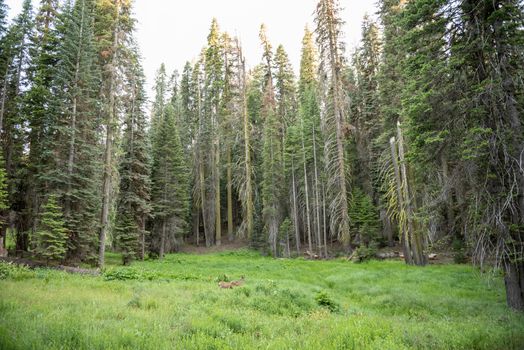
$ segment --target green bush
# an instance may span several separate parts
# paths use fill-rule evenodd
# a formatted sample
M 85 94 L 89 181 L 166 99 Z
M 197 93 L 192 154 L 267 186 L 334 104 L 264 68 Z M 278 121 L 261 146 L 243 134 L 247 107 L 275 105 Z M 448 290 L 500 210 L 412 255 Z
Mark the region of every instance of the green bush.
M 465 246 L 463 240 L 456 238 L 455 238 L 452 243 L 453 257 L 455 263 L 459 264 L 463 264 L 467 262 L 467 258 Z
M 376 256 L 377 250 L 376 246 L 372 244 L 368 246 L 362 246 L 356 249 L 354 257 L 354 261 L 358 263 L 364 262 L 372 259 Z
M 315 300 L 319 306 L 327 308 L 329 311 L 333 312 L 337 312 L 341 309 L 340 308 L 339 304 L 334 301 L 325 291 L 319 291 L 315 296 Z
M 8 263 L 0 262 L 0 280 L 7 279 L 21 280 L 35 277 L 35 272 L 31 270 L 26 266 L 22 265 L 23 266 L 16 265 L 12 263 Z
M 137 271 L 132 269 L 126 268 L 120 268 L 118 269 L 112 269 L 106 270 L 103 274 L 103 276 L 106 281 L 115 280 L 119 280 L 123 281 L 130 280 L 138 280 L 143 278 Z

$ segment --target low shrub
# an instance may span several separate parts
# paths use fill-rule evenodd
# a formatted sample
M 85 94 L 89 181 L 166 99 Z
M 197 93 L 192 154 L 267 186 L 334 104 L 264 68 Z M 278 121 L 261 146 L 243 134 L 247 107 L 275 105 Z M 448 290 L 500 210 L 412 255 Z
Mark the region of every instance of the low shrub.
M 354 261 L 358 263 L 359 263 L 373 259 L 376 256 L 377 250 L 376 246 L 372 245 L 368 246 L 362 246 L 356 249 L 354 256 Z
M 329 311 L 333 312 L 337 312 L 341 309 L 338 303 L 332 299 L 328 293 L 324 291 L 319 291 L 315 296 L 315 300 L 319 306 L 327 308 Z
M 103 273 L 103 276 L 106 281 L 117 280 L 123 281 L 130 280 L 137 280 L 142 279 L 142 276 L 136 270 L 128 268 L 119 268 L 115 269 L 111 269 L 107 270 Z
M 22 265 L 17 265 L 12 263 L 8 263 L 0 262 L 0 280 L 7 279 L 21 280 L 35 277 L 35 272 L 31 270 L 26 266 Z

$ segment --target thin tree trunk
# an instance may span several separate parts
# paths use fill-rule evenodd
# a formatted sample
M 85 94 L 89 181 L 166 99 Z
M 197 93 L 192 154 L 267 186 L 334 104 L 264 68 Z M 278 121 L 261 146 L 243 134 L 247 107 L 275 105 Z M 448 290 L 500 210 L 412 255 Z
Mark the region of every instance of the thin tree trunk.
M 454 230 L 455 218 L 453 207 L 453 197 L 451 192 L 451 188 L 449 176 L 449 171 L 446 148 L 441 152 L 441 164 L 443 176 L 443 185 L 445 189 L 445 199 L 444 197 L 446 208 L 446 228 L 447 234 Z
M 302 130 L 301 135 L 303 159 L 304 182 L 305 188 L 306 213 L 307 224 L 308 238 L 308 245 L 309 251 L 311 254 L 313 250 L 312 247 L 311 227 L 310 212 L 309 197 L 308 180 L 307 175 L 306 154 L 304 138 L 304 128 L 303 121 L 301 118 L 301 128 Z
M 388 246 L 392 247 L 394 246 L 393 231 L 393 230 L 390 218 L 387 214 L 387 210 L 381 207 L 380 212 L 380 218 L 382 222 L 383 228 L 383 235 L 388 241 Z M 380 203 L 379 201 L 379 205 L 380 207 Z
M 5 109 L 5 105 L 7 94 L 7 90 L 8 78 L 10 62 L 6 62 L 6 69 L 4 78 L 3 83 L 2 92 L 2 96 L 0 100 L 0 136 L 3 131 L 3 124 Z
M 232 166 L 231 147 L 232 146 L 228 145 L 227 154 L 227 209 L 228 231 L 228 237 L 229 241 L 233 241 L 234 237 L 233 230 L 233 204 L 232 185 L 233 187 L 232 180 Z
M 295 235 L 296 243 L 297 255 L 300 256 L 300 234 L 298 224 L 298 212 L 296 194 L 296 183 L 295 176 L 294 161 L 292 156 L 292 185 L 293 199 L 294 217 L 294 221 Z
M 220 148 L 218 120 L 217 119 L 216 125 L 217 123 L 216 129 L 217 127 L 216 134 L 217 132 L 215 147 L 215 208 L 215 219 L 216 242 L 217 247 L 221 245 L 221 224 L 222 226 L 221 217 L 221 202 L 220 179 Z
M 75 154 L 76 132 L 77 107 L 78 103 L 76 94 L 78 87 L 80 65 L 81 47 L 79 47 L 77 53 L 75 65 L 74 88 L 75 94 L 73 98 L 73 102 L 72 111 L 70 131 L 71 131 L 71 138 L 69 148 L 68 160 L 67 167 L 67 194 L 65 199 L 65 203 L 64 214 L 66 218 L 70 218 L 71 206 L 72 178 L 74 158 Z M 83 5 L 80 23 L 80 36 L 83 36 L 84 26 L 83 28 L 84 21 L 85 3 L 82 3 Z
M 318 172 L 317 160 L 316 143 L 316 139 L 315 128 L 313 124 L 313 147 L 314 165 L 315 187 L 315 194 L 316 206 L 315 210 L 316 212 L 317 232 L 317 236 L 318 254 L 322 257 L 322 240 L 321 236 L 320 217 L 320 209 L 319 194 L 319 190 L 318 183 L 319 185 Z
M 253 197 L 252 178 L 251 179 L 252 169 L 250 151 L 251 146 L 250 141 L 250 131 L 251 133 L 247 105 L 247 93 L 245 60 L 242 56 L 242 53 L 239 46 L 239 55 L 242 61 L 242 84 L 243 86 L 242 91 L 243 117 L 244 139 L 245 175 L 246 179 L 245 197 L 246 215 L 246 227 L 248 239 L 251 239 L 253 232 L 253 227 L 254 205 Z
M 141 219 L 140 228 L 140 259 L 143 260 L 145 259 L 145 218 L 143 218 Z
M 120 0 L 116 0 L 116 16 L 112 48 L 113 55 L 111 59 L 110 68 L 109 87 L 108 85 L 109 101 L 107 123 L 105 152 L 104 163 L 103 190 L 101 221 L 101 226 L 99 242 L 99 257 L 98 266 L 103 269 L 104 266 L 106 237 L 109 226 L 109 212 L 111 192 L 112 162 L 114 132 L 113 125 L 115 122 L 115 114 L 116 104 L 115 100 L 116 60 L 116 53 L 118 49 L 118 36 L 120 9 Z
M 402 213 L 405 212 L 405 205 L 403 199 L 402 187 L 402 183 L 398 161 L 398 157 L 396 141 L 395 137 L 391 137 L 390 141 L 392 160 L 396 184 L 397 194 L 397 200 L 398 208 L 400 216 L 399 220 L 400 232 L 400 238 L 404 256 L 404 259 L 407 264 L 412 264 L 412 260 L 410 244 L 407 231 L 407 225 L 405 217 L 404 219 Z
M 326 194 L 324 185 L 322 182 L 322 193 L 323 221 L 323 228 L 324 248 L 324 257 L 328 258 L 327 244 L 328 246 L 327 239 L 327 226 L 326 205 Z
M 163 259 L 165 252 L 165 247 L 166 229 L 166 223 L 167 219 L 165 216 L 163 219 L 162 227 L 162 231 L 160 243 L 159 252 L 159 258 L 162 259 Z

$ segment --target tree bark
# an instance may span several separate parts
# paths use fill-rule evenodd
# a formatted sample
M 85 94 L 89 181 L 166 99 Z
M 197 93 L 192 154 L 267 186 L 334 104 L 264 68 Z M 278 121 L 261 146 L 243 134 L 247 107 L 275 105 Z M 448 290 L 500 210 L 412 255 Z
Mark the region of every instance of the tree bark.
M 106 131 L 106 140 L 104 162 L 103 191 L 101 219 L 101 227 L 99 241 L 99 257 L 98 266 L 103 269 L 105 261 L 105 248 L 107 232 L 109 227 L 109 212 L 111 192 L 112 162 L 114 130 L 116 103 L 115 92 L 116 68 L 116 53 L 118 49 L 118 37 L 120 9 L 120 0 L 116 0 L 116 16 L 113 35 L 112 52 L 112 56 L 110 66 L 110 71 L 108 91 L 109 95 L 109 101 Z
M 246 187 L 245 189 L 246 223 L 247 238 L 251 239 L 253 232 L 254 200 L 253 202 L 252 173 L 252 168 L 250 150 L 251 146 L 250 141 L 250 133 L 251 133 L 248 113 L 247 104 L 247 90 L 245 60 L 242 55 L 240 47 L 238 47 L 239 57 L 241 57 L 242 65 L 242 107 L 244 136 L 244 147 Z
M 300 256 L 300 234 L 298 224 L 298 210 L 297 206 L 296 189 L 295 171 L 294 166 L 294 159 L 292 156 L 292 166 L 291 164 L 292 170 L 292 185 L 293 199 L 294 223 L 295 235 L 296 243 L 297 255 Z
M 505 277 L 504 277 L 506 293 L 507 303 L 509 307 L 515 310 L 520 311 L 524 311 L 524 263 L 508 262 L 504 264 L 505 270 Z
M 395 137 L 391 137 L 390 141 L 392 160 L 396 185 L 397 195 L 397 200 L 398 210 L 401 218 L 399 218 L 400 234 L 401 245 L 403 250 L 404 259 L 407 264 L 412 264 L 412 260 L 410 244 L 408 237 L 406 219 L 402 218 L 403 214 L 405 211 L 402 189 L 402 184 L 399 165 L 398 164 L 398 159 L 397 146 Z
M 403 201 L 406 208 L 407 226 L 408 230 L 406 235 L 409 240 L 414 263 L 419 266 L 427 265 L 427 258 L 424 251 L 424 242 L 421 236 L 421 232 L 418 232 L 417 228 L 417 224 L 414 217 L 415 210 L 414 207 L 409 178 L 407 161 L 405 156 L 404 141 L 400 122 L 397 125 L 398 145 L 402 183 L 402 191 L 404 196 Z
M 232 146 L 228 145 L 227 154 L 227 209 L 228 231 L 228 237 L 229 241 L 233 241 L 234 237 L 233 228 L 233 201 L 232 186 L 233 188 L 232 179 L 232 166 L 231 147 Z

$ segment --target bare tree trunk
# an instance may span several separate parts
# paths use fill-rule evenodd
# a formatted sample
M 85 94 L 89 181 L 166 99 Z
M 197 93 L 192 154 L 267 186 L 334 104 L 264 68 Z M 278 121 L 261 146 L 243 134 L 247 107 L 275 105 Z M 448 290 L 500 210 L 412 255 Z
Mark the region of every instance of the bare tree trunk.
M 6 62 L 6 69 L 3 82 L 2 91 L 2 95 L 0 101 L 0 136 L 3 131 L 3 124 L 5 109 L 5 104 L 7 96 L 7 90 L 8 78 L 10 62 Z
M 388 241 L 388 245 L 391 247 L 395 246 L 394 245 L 393 234 L 393 230 L 390 218 L 387 214 L 387 210 L 381 207 L 380 212 L 380 218 L 382 222 L 383 228 L 383 235 Z
M 328 258 L 327 244 L 328 246 L 327 239 L 327 225 L 326 204 L 326 194 L 324 185 L 322 182 L 322 196 L 323 224 L 323 228 L 324 248 L 324 257 Z
M 296 189 L 295 171 L 294 168 L 294 159 L 292 156 L 292 189 L 293 195 L 294 221 L 295 235 L 296 243 L 297 255 L 301 256 L 300 255 L 300 234 L 298 224 L 298 210 L 297 206 Z
M 242 65 L 242 102 L 243 106 L 242 110 L 243 116 L 244 140 L 244 153 L 246 185 L 245 191 L 246 221 L 246 230 L 248 239 L 251 239 L 253 232 L 254 200 L 253 202 L 252 174 L 252 170 L 250 150 L 251 149 L 250 136 L 251 132 L 247 107 L 247 93 L 245 60 L 242 55 L 240 47 L 238 47 L 239 53 L 239 57 L 241 57 Z
M 315 202 L 316 200 L 315 206 L 317 229 L 317 240 L 318 252 L 319 256 L 322 256 L 322 240 L 321 236 L 320 217 L 320 211 L 319 192 L 319 188 L 318 183 L 319 185 L 318 171 L 317 160 L 316 143 L 316 139 L 315 128 L 313 124 L 313 147 L 314 165 L 315 187 L 314 186 L 315 192 Z
M 228 237 L 229 241 L 233 241 L 234 237 L 233 230 L 233 204 L 232 185 L 233 187 L 232 180 L 232 166 L 231 147 L 232 146 L 228 145 L 227 154 L 227 209 L 228 231 Z
M 143 217 L 140 226 L 140 257 L 139 255 L 140 260 L 144 260 L 145 258 L 145 231 L 145 220 Z
M 301 135 L 303 159 L 304 182 L 305 190 L 306 212 L 307 226 L 308 236 L 308 247 L 311 254 L 313 250 L 312 247 L 311 223 L 310 216 L 309 191 L 308 184 L 307 171 L 306 158 L 306 154 L 304 138 L 304 128 L 303 121 L 301 118 L 301 128 L 302 130 Z
M 109 212 L 111 192 L 112 163 L 113 145 L 114 131 L 113 127 L 115 122 L 116 98 L 115 84 L 116 76 L 116 53 L 118 49 L 118 37 L 120 9 L 120 0 L 116 0 L 116 16 L 112 48 L 113 55 L 111 59 L 110 68 L 110 73 L 108 90 L 109 96 L 109 104 L 107 122 L 105 154 L 104 161 L 103 191 L 101 220 L 101 226 L 99 242 L 99 257 L 98 266 L 103 269 L 104 265 L 106 236 L 109 226 Z
M 220 173 L 220 144 L 218 132 L 219 127 L 218 124 L 218 119 L 217 122 L 216 130 L 215 153 L 215 220 L 216 242 L 217 247 L 221 245 L 221 224 L 222 226 L 221 217 L 221 208 Z
M 451 192 L 452 187 L 450 183 L 448 162 L 446 149 L 444 149 L 441 154 L 441 163 L 443 179 L 444 194 L 444 198 L 446 207 L 446 233 L 448 234 L 454 231 L 455 217 L 453 207 L 453 201 L 452 190 Z
M 400 123 L 398 123 L 397 127 L 399 154 L 404 197 L 404 202 L 406 206 L 406 210 L 408 230 L 408 237 L 410 240 L 411 250 L 413 254 L 413 259 L 415 264 L 421 266 L 427 264 L 427 258 L 424 251 L 424 239 L 421 237 L 422 233 L 418 231 L 416 226 L 417 224 L 414 217 L 414 212 L 415 212 L 411 190 L 410 182 L 408 176 L 408 170 L 407 161 L 405 157 L 404 142 Z
M 167 218 L 165 217 L 164 216 L 162 225 L 162 229 L 159 251 L 159 258 L 162 259 L 163 259 L 165 252 L 165 247 L 166 229 L 166 224 Z
M 398 159 L 397 147 L 395 137 L 391 137 L 390 141 L 392 160 L 396 184 L 398 208 L 400 216 L 399 220 L 400 232 L 400 236 L 401 244 L 403 249 L 404 259 L 407 264 L 412 264 L 412 260 L 410 244 L 408 236 L 406 219 L 404 218 L 402 213 L 405 211 L 405 205 L 403 199 L 402 184 L 399 165 L 398 164 Z

